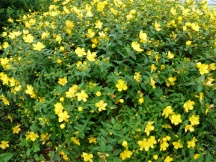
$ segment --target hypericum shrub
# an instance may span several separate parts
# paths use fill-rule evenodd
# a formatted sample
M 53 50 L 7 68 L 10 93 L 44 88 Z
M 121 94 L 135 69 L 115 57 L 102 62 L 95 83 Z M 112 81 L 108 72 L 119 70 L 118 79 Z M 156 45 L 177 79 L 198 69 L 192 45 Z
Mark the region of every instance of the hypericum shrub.
M 47 11 L 50 3 L 51 3 L 51 0 L 0 0 L 0 38 L 0 43 L 4 41 L 3 37 L 1 35 L 3 31 L 3 27 L 11 27 L 11 23 L 10 19 L 17 19 L 24 15 L 29 13 L 29 11 Z M 0 50 L 0 55 L 2 52 L 2 50 Z M 9 22 L 8 20 L 9 18 Z
M 11 136 L 18 136 L 19 140 L 15 146 L 4 136 L 0 138 L 0 148 L 5 152 L 9 152 L 12 148 L 19 153 L 20 159 L 42 161 L 48 160 L 117 162 L 122 161 L 156 161 L 160 162 L 183 161 L 187 162 L 211 160 L 211 156 L 204 147 L 203 140 L 206 136 L 205 130 L 211 122 L 215 122 L 216 59 L 216 10 L 209 11 L 206 3 L 202 2 L 195 5 L 194 1 L 188 0 L 183 5 L 173 1 L 145 0 L 123 0 L 95 0 L 91 2 L 64 1 L 54 0 L 48 12 L 27 14 L 17 21 L 13 20 L 14 28 L 5 30 L 2 34 L 5 38 L 5 42 L 0 46 L 5 50 L 0 60 L 3 70 L 0 74 L 1 83 L 8 86 L 8 91 L 0 96 L 5 106 L 15 102 L 22 120 L 11 128 Z M 10 118 L 16 118 L 15 114 Z

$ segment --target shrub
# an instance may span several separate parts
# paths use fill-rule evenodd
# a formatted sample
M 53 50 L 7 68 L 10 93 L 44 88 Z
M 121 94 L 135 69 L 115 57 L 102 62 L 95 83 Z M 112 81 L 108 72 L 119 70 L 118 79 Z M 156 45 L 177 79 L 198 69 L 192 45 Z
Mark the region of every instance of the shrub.
M 2 33 L 3 29 L 3 27 L 10 27 L 10 21 L 6 21 L 10 18 L 14 19 L 18 19 L 21 16 L 28 13 L 30 11 L 45 11 L 47 10 L 49 5 L 51 2 L 51 0 L 14 0 L 10 0 L 4 1 L 6 0 L 0 0 L 0 20 L 1 18 L 0 25 L 0 33 Z M 3 42 L 2 37 L 0 37 L 0 42 Z
M 54 0 L 54 4 L 49 6 L 49 11 L 42 13 L 32 13 L 24 16 L 18 21 L 12 20 L 14 27 L 2 33 L 6 40 L 1 46 L 4 50 L 1 60 L 2 71 L 0 77 L 2 84 L 7 86 L 8 90 L 0 96 L 6 108 L 12 102 L 16 103 L 18 114 L 7 113 L 8 121 L 20 116 L 20 120 L 10 121 L 14 124 L 10 134 L 2 136 L 0 147 L 5 152 L 18 152 L 20 160 L 30 160 L 101 161 L 166 161 L 211 161 L 213 157 L 203 141 L 208 137 L 209 124 L 215 123 L 215 100 L 216 53 L 215 22 L 216 10 L 209 11 L 206 3 L 200 2 L 195 6 L 194 1 L 188 0 L 184 5 L 171 1 L 161 2 L 157 0 L 135 1 L 131 0 L 119 1 L 110 1 L 76 2 L 68 0 L 61 2 Z M 11 144 L 15 136 L 18 140 L 15 144 Z

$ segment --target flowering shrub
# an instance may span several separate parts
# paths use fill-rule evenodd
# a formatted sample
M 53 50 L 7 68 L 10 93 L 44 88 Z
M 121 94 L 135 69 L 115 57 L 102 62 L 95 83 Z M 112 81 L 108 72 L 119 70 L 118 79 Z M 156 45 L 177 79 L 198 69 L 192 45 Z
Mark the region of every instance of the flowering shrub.
M 0 77 L 1 82 L 5 87 L 4 93 L 1 94 L 2 105 L 6 108 L 12 104 L 16 104 L 16 114 L 8 112 L 5 122 L 13 123 L 10 134 L 1 136 L 0 150 L 4 152 L 17 151 L 20 159 L 41 161 L 52 160 L 79 161 L 141 161 L 162 161 L 166 162 L 177 161 L 211 161 L 211 156 L 205 148 L 203 140 L 206 136 L 205 131 L 209 124 L 215 121 L 215 95 L 216 85 L 215 81 L 216 71 L 216 41 L 215 34 L 216 10 L 209 11 L 205 2 L 201 2 L 195 6 L 193 0 L 187 0 L 184 5 L 171 1 L 161 2 L 157 0 L 136 1 L 130 0 L 111 0 L 84 2 L 54 0 L 48 12 L 27 14 L 18 20 L 12 20 L 14 28 L 5 30 L 2 34 L 5 38 L 5 42 L 0 46 L 4 51 L 0 61 L 2 70 Z M 12 138 L 17 138 L 16 145 L 11 144 Z M 18 117 L 20 120 L 12 120 Z

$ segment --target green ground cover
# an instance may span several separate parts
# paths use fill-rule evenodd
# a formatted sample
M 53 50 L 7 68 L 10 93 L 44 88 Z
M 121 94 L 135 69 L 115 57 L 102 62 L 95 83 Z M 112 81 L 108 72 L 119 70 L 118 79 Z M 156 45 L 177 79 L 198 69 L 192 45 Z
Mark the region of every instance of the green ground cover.
M 38 12 L 32 11 L 20 16 L 20 19 L 9 17 L 10 26 L 6 25 L 1 35 L 3 40 L 0 46 L 2 53 L 0 59 L 0 125 L 0 161 L 85 161 L 118 162 L 123 161 L 148 162 L 152 161 L 165 162 L 177 161 L 192 162 L 214 161 L 216 146 L 216 113 L 215 109 L 216 101 L 215 97 L 216 93 L 216 36 L 216 11 L 203 2 L 195 3 L 195 1 L 189 0 L 184 4 L 169 0 L 163 2 L 156 0 L 135 1 L 131 0 L 119 1 L 98 0 L 90 1 L 53 0 L 52 4 L 45 10 Z

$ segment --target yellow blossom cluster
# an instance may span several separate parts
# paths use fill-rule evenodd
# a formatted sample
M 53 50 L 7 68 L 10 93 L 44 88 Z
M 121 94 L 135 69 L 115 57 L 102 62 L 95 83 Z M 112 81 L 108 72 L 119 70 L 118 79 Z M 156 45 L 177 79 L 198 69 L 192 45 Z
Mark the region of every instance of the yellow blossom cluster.
M 0 60 L 0 83 L 3 87 L 0 91 L 0 106 L 8 108 L 15 103 L 17 115 L 22 116 L 19 124 L 13 114 L 7 111 L 5 119 L 11 125 L 9 131 L 13 136 L 19 136 L 19 150 L 33 146 L 28 152 L 22 151 L 20 159 L 30 154 L 35 154 L 30 160 L 34 161 L 40 153 L 40 162 L 49 159 L 55 160 L 92 162 L 97 161 L 162 161 L 167 162 L 183 160 L 185 156 L 189 156 L 195 160 L 201 159 L 206 150 L 202 149 L 200 130 L 206 129 L 204 118 L 212 119 L 215 105 L 215 78 L 216 67 L 214 54 L 216 47 L 215 31 L 216 12 L 209 10 L 202 1 L 194 5 L 194 0 L 186 0 L 184 4 L 171 0 L 165 2 L 158 0 L 90 0 L 84 1 L 62 0 L 53 0 L 45 12 L 34 12 L 24 15 L 17 20 L 9 19 L 13 27 L 5 28 L 1 36 L 5 39 L 0 46 L 2 53 Z M 13 142 L 4 136 L 1 140 L 0 147 L 3 151 L 11 147 Z M 186 155 L 181 155 L 183 151 Z

